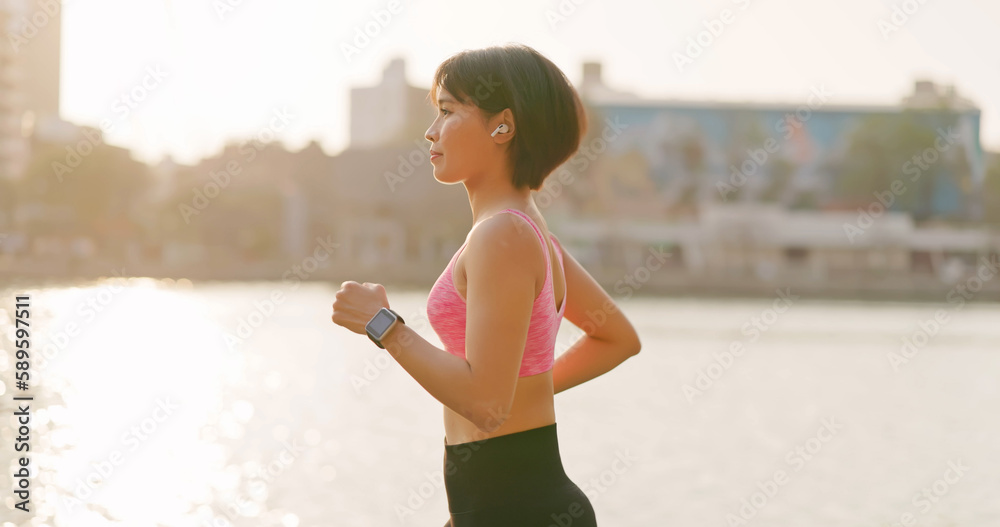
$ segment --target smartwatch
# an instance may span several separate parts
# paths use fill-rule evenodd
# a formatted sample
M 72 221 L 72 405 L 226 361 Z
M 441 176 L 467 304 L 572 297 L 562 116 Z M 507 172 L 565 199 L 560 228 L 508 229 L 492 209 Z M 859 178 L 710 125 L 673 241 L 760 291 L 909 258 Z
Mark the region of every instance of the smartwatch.
M 368 337 L 380 348 L 385 349 L 380 340 L 398 323 L 405 323 L 401 316 L 391 309 L 382 307 L 365 326 Z

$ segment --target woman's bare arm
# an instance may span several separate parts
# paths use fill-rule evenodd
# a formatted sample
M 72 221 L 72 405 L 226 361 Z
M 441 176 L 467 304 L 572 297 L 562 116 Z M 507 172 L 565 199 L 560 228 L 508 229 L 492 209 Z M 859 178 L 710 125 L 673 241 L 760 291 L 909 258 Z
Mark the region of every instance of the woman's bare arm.
M 522 357 L 527 337 L 534 300 L 535 277 L 532 268 L 523 264 L 534 255 L 540 260 L 542 250 L 533 232 L 501 217 L 483 220 L 480 226 L 472 231 L 464 252 L 467 286 L 466 313 L 466 358 L 462 359 L 432 345 L 405 324 L 391 330 L 383 341 L 388 351 L 404 369 L 436 399 L 486 432 L 495 431 L 508 417 L 513 401 Z
M 641 350 L 641 344 L 637 332 L 612 299 L 588 272 L 563 247 L 563 261 L 567 291 L 564 318 L 586 332 L 576 343 L 556 358 L 553 370 L 554 393 L 558 393 L 597 377 L 611 370 Z

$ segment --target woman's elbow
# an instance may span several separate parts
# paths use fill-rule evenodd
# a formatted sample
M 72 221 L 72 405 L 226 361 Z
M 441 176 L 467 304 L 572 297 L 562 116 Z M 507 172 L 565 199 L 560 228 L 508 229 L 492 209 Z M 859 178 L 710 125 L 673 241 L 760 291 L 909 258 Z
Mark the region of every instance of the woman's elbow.
M 630 339 L 626 348 L 631 356 L 637 355 L 640 351 L 642 346 L 639 338 L 637 334 L 632 338 Z
M 623 349 L 627 355 L 632 356 L 638 354 L 642 346 L 638 333 L 631 326 L 619 339 L 621 349 Z
M 613 342 L 616 342 L 618 349 L 622 350 L 627 356 L 632 356 L 639 353 L 642 346 L 638 333 L 632 325 L 626 319 L 625 323 L 619 326 L 617 334 L 613 338 Z
M 610 346 L 610 349 L 627 357 L 637 355 L 642 347 L 638 334 L 633 331 L 625 332 L 624 331 L 614 336 L 602 338 L 591 335 L 587 335 L 592 338 L 603 342 Z

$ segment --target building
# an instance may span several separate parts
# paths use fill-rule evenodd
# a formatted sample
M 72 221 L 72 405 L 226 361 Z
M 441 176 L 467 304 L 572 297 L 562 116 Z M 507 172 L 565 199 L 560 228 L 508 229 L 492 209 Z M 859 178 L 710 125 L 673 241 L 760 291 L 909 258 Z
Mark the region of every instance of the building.
M 352 88 L 350 92 L 350 149 L 358 149 L 399 146 L 411 144 L 414 139 L 421 139 L 426 129 L 435 118 L 435 110 L 428 98 L 429 89 L 410 86 L 405 79 L 405 62 L 401 59 L 393 59 L 385 69 L 381 83 L 376 86 Z
M 582 78 L 580 83 L 576 88 L 582 99 L 589 102 L 599 102 L 608 103 L 616 101 L 631 102 L 636 102 L 641 99 L 633 93 L 616 90 L 608 86 L 603 82 L 602 73 L 602 64 L 598 62 L 587 62 L 583 64 Z
M 802 103 L 752 103 L 640 99 L 603 87 L 599 65 L 587 64 L 580 92 L 589 110 L 590 129 L 579 154 L 560 169 L 571 171 L 576 181 L 586 181 L 587 192 L 569 192 L 576 214 L 624 214 L 661 219 L 696 214 L 701 204 L 715 202 L 775 202 L 789 208 L 816 210 L 851 210 L 872 200 L 872 190 L 881 190 L 881 182 L 866 190 L 846 189 L 852 179 L 875 171 L 886 187 L 906 171 L 922 176 L 892 208 L 896 211 L 907 212 L 918 218 L 978 220 L 983 214 L 979 193 L 984 181 L 985 162 L 980 140 L 980 110 L 970 101 L 958 96 L 953 86 L 941 89 L 928 80 L 916 81 L 913 94 L 896 105 L 838 105 L 820 85 L 812 87 Z M 885 138 L 918 128 L 927 132 L 917 139 L 928 145 L 945 145 L 924 152 L 901 149 L 908 154 L 924 156 L 919 168 L 901 161 L 883 167 L 857 166 L 856 150 L 870 137 Z M 936 135 L 947 141 L 935 144 Z
M 0 46 L 0 179 L 12 180 L 20 178 L 26 167 L 28 152 L 27 140 L 22 130 L 27 103 L 26 86 L 27 81 L 24 45 L 20 40 L 15 40 L 21 35 L 30 5 L 26 0 L 8 0 L 0 3 L 0 28 L 14 39 L 7 45 Z
M 30 6 L 31 23 L 37 25 L 37 31 L 27 42 L 18 53 L 23 54 L 25 110 L 30 113 L 35 129 L 46 129 L 60 118 L 60 103 L 61 25 L 62 3 L 57 1 L 49 2 L 24 1 Z
M 603 283 L 610 283 L 653 262 L 653 271 L 670 270 L 706 284 L 716 280 L 728 280 L 730 285 L 771 283 L 848 284 L 859 278 L 921 281 L 927 285 L 952 283 L 964 273 L 975 273 L 985 260 L 1000 265 L 1000 235 L 985 228 L 959 228 L 944 226 L 917 226 L 910 215 L 899 212 L 889 212 L 869 218 L 859 218 L 858 212 L 792 211 L 775 204 L 746 203 L 716 204 L 703 205 L 699 217 L 671 223 L 638 219 L 581 219 L 550 225 L 558 234 L 563 245 Z M 662 266 L 649 258 L 653 253 L 670 253 Z
M 326 188 L 313 196 L 325 196 L 321 202 L 311 201 L 309 206 L 318 222 L 340 244 L 335 260 L 338 266 L 360 265 L 364 269 L 379 268 L 396 271 L 401 280 L 437 273 L 461 243 L 461 239 L 471 226 L 471 216 L 464 188 L 440 184 L 434 179 L 428 153 L 430 145 L 423 135 L 435 118 L 436 110 L 428 97 L 429 89 L 410 86 L 405 79 L 405 62 L 394 58 L 385 69 L 381 83 L 372 87 L 352 88 L 350 92 L 350 146 L 334 158 L 324 184 Z
M 6 42 L 0 48 L 0 228 L 10 228 L 14 223 L 16 201 L 13 190 L 13 182 L 22 178 L 27 170 L 32 148 L 32 137 L 50 130 L 52 135 L 60 132 L 65 133 L 66 128 L 59 117 L 61 21 L 61 3 L 57 1 L 41 3 L 24 0 L 1 0 L 0 5 L 0 23 Z

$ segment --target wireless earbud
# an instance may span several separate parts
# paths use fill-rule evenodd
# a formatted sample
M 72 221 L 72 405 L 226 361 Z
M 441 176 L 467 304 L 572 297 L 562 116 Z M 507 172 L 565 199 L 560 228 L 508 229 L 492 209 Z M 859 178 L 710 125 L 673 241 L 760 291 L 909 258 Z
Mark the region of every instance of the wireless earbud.
M 508 127 L 505 123 L 501 123 L 491 135 L 491 137 L 493 137 L 498 133 L 507 133 L 508 129 Z

